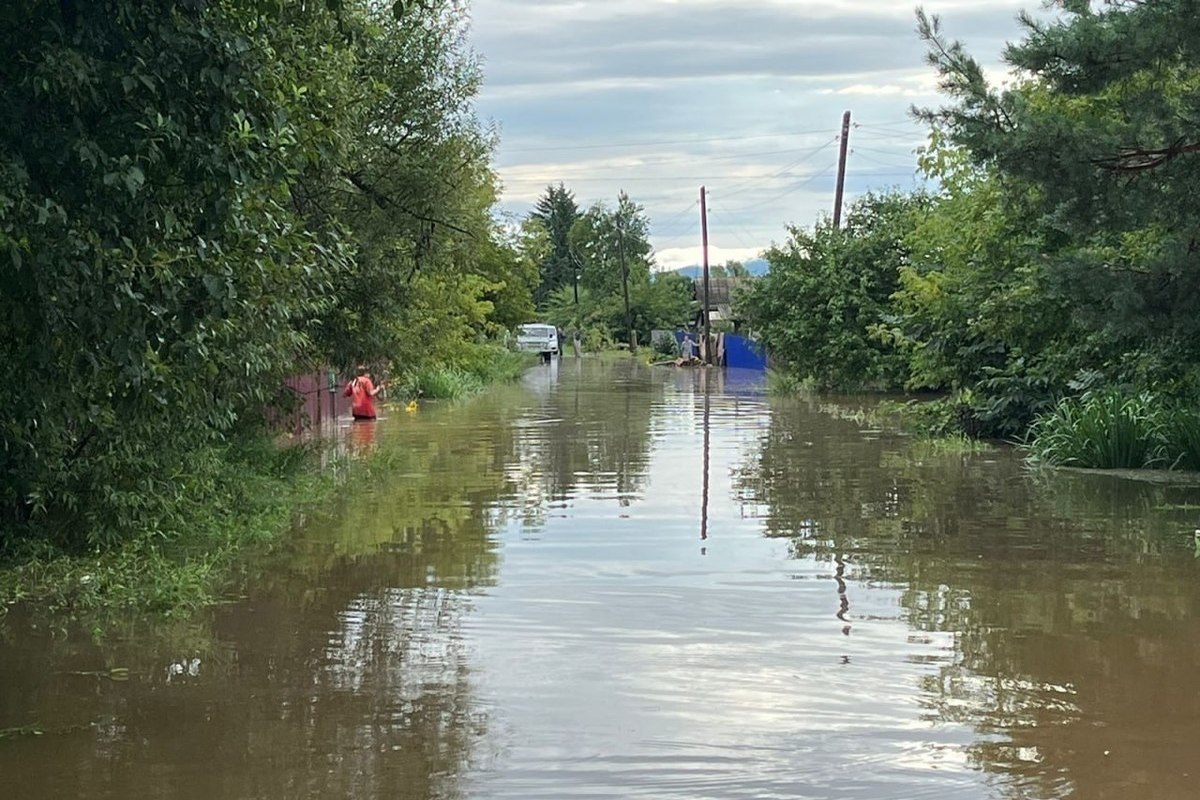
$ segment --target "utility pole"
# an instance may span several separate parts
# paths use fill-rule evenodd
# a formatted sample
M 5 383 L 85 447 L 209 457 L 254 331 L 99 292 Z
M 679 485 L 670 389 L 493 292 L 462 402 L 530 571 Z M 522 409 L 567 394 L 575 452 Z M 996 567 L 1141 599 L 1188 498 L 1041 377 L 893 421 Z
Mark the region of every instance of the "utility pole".
M 573 248 L 569 248 L 572 263 L 571 265 L 572 269 L 573 285 L 574 305 L 577 306 L 579 305 L 578 287 L 582 265 L 578 257 Z
M 636 351 L 636 336 L 632 324 L 628 286 L 628 272 L 625 249 L 623 222 L 618 208 L 617 226 L 619 245 L 618 251 L 622 276 L 622 281 L 625 321 L 627 328 L 631 353 Z
M 840 142 L 840 147 L 833 216 L 833 227 L 836 229 L 840 227 L 843 201 L 845 174 L 848 150 L 848 143 L 851 121 L 851 110 L 846 110 L 843 115 Z
M 709 301 L 710 295 L 708 237 L 706 199 L 706 187 L 700 186 L 700 205 L 702 240 L 702 264 L 703 268 L 702 279 L 703 333 L 703 357 L 706 364 L 712 364 L 711 351 L 711 315 Z

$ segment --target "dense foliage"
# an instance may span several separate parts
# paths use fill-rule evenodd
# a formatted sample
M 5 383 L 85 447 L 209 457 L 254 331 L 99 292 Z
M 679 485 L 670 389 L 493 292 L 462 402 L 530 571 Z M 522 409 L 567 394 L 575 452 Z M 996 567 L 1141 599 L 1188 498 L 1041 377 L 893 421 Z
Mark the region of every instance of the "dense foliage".
M 0 390 L 0 545 L 31 537 L 71 547 L 111 544 L 138 533 L 177 530 L 186 520 L 179 510 L 206 494 L 189 467 L 198 452 L 223 452 L 229 442 L 258 438 L 284 375 L 321 362 L 344 366 L 361 360 L 405 370 L 417 359 L 467 359 L 472 341 L 531 313 L 532 264 L 493 228 L 489 136 L 470 109 L 480 73 L 465 40 L 466 10 L 454 0 L 382 5 L 363 0 L 303 4 L 256 1 L 109 0 L 93 3 L 29 0 L 0 7 L 0 316 L 6 326 L 0 347 L 7 378 Z
M 544 303 L 552 293 L 567 285 L 577 292 L 579 276 L 579 260 L 572 247 L 571 236 L 572 229 L 581 216 L 573 193 L 560 184 L 556 186 L 549 186 L 546 192 L 538 201 L 528 218 L 542 234 L 542 251 L 538 255 L 539 279 L 536 298 L 539 303 Z
M 540 264 L 541 283 L 538 292 L 542 317 L 567 331 L 579 331 L 589 348 L 600 348 L 618 341 L 629 342 L 631 329 L 640 343 L 647 344 L 653 329 L 674 329 L 688 325 L 692 310 L 692 282 L 677 273 L 657 273 L 653 271 L 654 255 L 649 239 L 650 225 L 643 208 L 622 191 L 615 207 L 598 201 L 580 213 L 572 194 L 561 185 L 548 187 L 525 225 L 525 245 L 530 258 Z
M 867 195 L 851 206 L 844 228 L 837 229 L 826 219 L 809 232 L 793 226 L 788 241 L 765 252 L 772 271 L 749 285 L 740 298 L 741 308 L 754 325 L 756 337 L 789 369 L 813 379 L 820 387 L 895 389 L 905 384 L 905 358 L 895 344 L 874 334 L 877 327 L 889 321 L 891 296 L 897 290 L 901 265 L 907 262 L 906 234 L 920 218 L 929 201 L 923 195 Z
M 1195 122 L 1200 116 L 1200 16 L 1189 0 L 1093 3 L 1063 0 L 1059 13 L 1044 20 L 1024 17 L 1024 40 L 1009 45 L 1003 56 L 1018 77 L 1001 88 L 988 85 L 982 67 L 959 44 L 944 37 L 938 19 L 918 13 L 918 28 L 947 101 L 943 107 L 915 111 L 931 127 L 930 144 L 919 155 L 919 166 L 937 188 L 919 212 L 897 219 L 867 205 L 855 208 L 879 219 L 839 238 L 821 224 L 812 234 L 794 233 L 790 246 L 772 251 L 772 280 L 785 296 L 766 299 L 759 289 L 745 304 L 783 364 L 828 386 L 874 385 L 949 392 L 949 418 L 974 435 L 1017 437 L 1064 398 L 1112 390 L 1127 401 L 1149 390 L 1154 402 L 1195 407 L 1200 382 L 1200 145 Z M 898 245 L 865 264 L 846 240 L 865 243 L 885 224 Z M 865 294 L 860 283 L 876 284 L 881 276 L 895 276 L 889 294 Z M 867 309 L 869 324 L 842 308 Z

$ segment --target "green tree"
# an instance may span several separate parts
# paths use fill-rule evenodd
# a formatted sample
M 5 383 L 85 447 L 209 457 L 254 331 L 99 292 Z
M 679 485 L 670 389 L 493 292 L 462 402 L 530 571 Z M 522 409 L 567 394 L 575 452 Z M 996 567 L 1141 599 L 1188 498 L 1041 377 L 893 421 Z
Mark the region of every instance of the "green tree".
M 727 260 L 723 265 L 715 265 L 710 268 L 710 277 L 731 277 L 740 278 L 749 277 L 750 274 L 743 261 L 731 260 Z
M 1074 0 L 1062 3 L 1063 13 L 1046 22 L 1024 17 L 1025 39 L 1009 46 L 1003 57 L 1022 77 L 1008 88 L 988 86 L 979 63 L 958 43 L 944 38 L 937 18 L 920 14 L 917 22 L 950 103 L 919 113 L 978 164 L 992 166 L 1001 191 L 999 200 L 1045 232 L 1042 270 L 1049 288 L 1066 296 L 1066 317 L 1086 333 L 1086 347 L 1077 354 L 1075 383 L 1082 385 L 1098 375 L 1108 382 L 1158 385 L 1178 391 L 1194 391 L 1200 384 L 1200 206 L 1195 199 L 1200 180 L 1200 145 L 1194 121 L 1200 117 L 1200 16 L 1191 0 L 1091 3 Z
M 1046 266 L 1057 237 L 1014 192 L 1006 190 L 994 170 L 973 165 L 965 151 L 948 146 L 936 131 L 918 159 L 922 170 L 940 186 L 934 204 L 905 237 L 908 257 L 900 269 L 900 289 L 893 297 L 895 316 L 877 329 L 883 337 L 898 344 L 909 356 L 909 388 L 948 390 L 958 395 L 958 423 L 972 434 L 1005 437 L 1017 436 L 1066 386 L 1084 355 L 1080 329 L 1072 320 L 1070 303 Z
M 461 4 L 441 0 L 412 6 L 398 19 L 389 8 L 364 2 L 342 4 L 341 22 L 354 35 L 338 46 L 349 50 L 355 65 L 353 89 L 328 101 L 346 114 L 342 151 L 333 163 L 300 176 L 293 193 L 301 197 L 309 226 L 337 229 L 354 244 L 353 268 L 337 274 L 330 293 L 337 300 L 313 328 L 320 350 L 337 365 L 365 361 L 387 364 L 403 353 L 405 362 L 461 348 L 463 341 L 426 341 L 418 353 L 412 347 L 412 308 L 422 307 L 433 317 L 419 319 L 425 334 L 459 338 L 465 331 L 449 317 L 439 326 L 438 313 L 456 309 L 528 282 L 528 277 L 498 273 L 503 264 L 520 270 L 519 263 L 497 258 L 500 236 L 489 214 L 497 193 L 488 164 L 494 138 L 476 119 L 472 105 L 481 77 L 478 60 L 466 44 L 467 11 Z M 444 279 L 472 295 L 444 304 L 430 304 L 420 294 Z M 471 338 L 487 328 L 486 319 L 471 326 Z
M 649 223 L 643 208 L 621 191 L 615 209 L 601 203 L 594 204 L 580 218 L 571 231 L 571 245 L 579 260 L 582 285 L 603 305 L 621 308 L 621 323 L 617 327 L 626 332 L 635 327 L 632 316 L 632 299 L 649 280 L 653 261 L 653 249 L 649 242 Z
M 43 2 L 0 7 L 0 223 L 0 310 L 9 325 L 0 348 L 8 379 L 0 390 L 0 528 L 7 543 L 21 531 L 75 547 L 183 525 L 177 512 L 213 490 L 189 468 L 196 453 L 260 434 L 284 374 L 318 363 L 396 359 L 419 334 L 422 354 L 458 359 L 469 342 L 528 313 L 531 276 L 492 224 L 495 183 L 487 164 L 493 136 L 477 122 L 471 106 L 480 70 L 465 41 L 466 9 L 452 0 L 432 0 L 395 9 L 361 0 L 321 3 Z
M 810 232 L 793 226 L 787 243 L 772 248 L 764 255 L 771 265 L 771 272 L 755 281 L 739 295 L 738 305 L 753 333 L 787 369 L 827 387 L 892 389 L 902 387 L 907 379 L 907 359 L 895 342 L 878 331 L 895 315 L 890 298 L 899 286 L 900 269 L 909 256 L 905 239 L 931 204 L 927 195 L 868 194 L 851 205 L 844 227 L 838 230 L 825 218 Z
M 326 9 L 221 3 L 193 13 L 168 0 L 144 2 L 6 4 L 0 18 L 0 228 L 0 312 L 8 325 L 1 347 L 7 378 L 0 392 L 5 447 L 0 455 L 0 498 L 4 526 L 39 517 L 43 532 L 77 543 L 162 515 L 166 503 L 187 490 L 184 475 L 187 450 L 214 441 L 266 405 L 282 372 L 310 349 L 303 322 L 327 308 L 329 277 L 348 267 L 351 258 L 338 236 L 305 230 L 294 211 L 288 180 L 340 149 L 339 138 L 321 95 L 348 90 L 353 68 L 341 52 L 322 53 L 322 43 L 336 35 L 336 20 Z
M 561 184 L 548 186 L 545 193 L 541 196 L 529 218 L 537 221 L 545 232 L 547 248 L 539 264 L 540 280 L 535 298 L 539 305 L 543 304 L 554 291 L 564 286 L 575 286 L 578 270 L 578 263 L 571 246 L 571 232 L 580 215 L 574 195 Z

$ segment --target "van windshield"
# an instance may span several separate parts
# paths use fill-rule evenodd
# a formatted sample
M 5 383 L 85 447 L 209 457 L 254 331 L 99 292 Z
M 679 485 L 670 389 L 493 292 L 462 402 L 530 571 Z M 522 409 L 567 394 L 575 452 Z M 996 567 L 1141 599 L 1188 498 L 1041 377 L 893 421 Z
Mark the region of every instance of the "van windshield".
M 521 327 L 521 335 L 540 338 L 549 338 L 555 334 L 555 330 L 552 326 L 538 325 L 525 325 Z

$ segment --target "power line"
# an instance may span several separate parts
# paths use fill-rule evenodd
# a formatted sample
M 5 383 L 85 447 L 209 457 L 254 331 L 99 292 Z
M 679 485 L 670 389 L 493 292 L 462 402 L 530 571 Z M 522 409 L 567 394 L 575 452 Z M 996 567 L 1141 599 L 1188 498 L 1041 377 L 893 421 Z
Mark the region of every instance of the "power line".
M 890 163 L 874 157 L 868 154 L 859 153 L 860 148 L 856 147 L 851 149 L 851 154 L 856 156 L 858 159 L 881 166 L 888 167 L 906 167 L 911 165 L 908 163 Z M 912 164 L 912 170 L 916 170 L 915 164 Z
M 787 171 L 813 158 L 836 143 L 838 137 L 834 137 L 821 145 L 809 151 L 806 155 L 787 164 L 775 172 L 768 175 L 749 178 L 745 180 L 735 182 L 729 190 L 716 192 L 718 201 L 742 194 L 759 186 L 765 181 L 786 176 Z
M 679 140 L 655 140 L 616 142 L 601 144 L 563 146 L 551 147 L 533 147 L 506 149 L 506 153 L 529 152 L 552 152 L 603 149 L 622 147 L 640 147 L 664 145 L 673 145 L 725 141 L 737 141 L 787 137 L 825 133 L 827 129 L 818 129 L 805 131 L 788 131 L 766 134 L 729 136 L 685 139 Z
M 791 148 L 741 153 L 729 153 L 721 155 L 702 155 L 684 156 L 673 158 L 649 158 L 641 160 L 635 164 L 622 165 L 632 167 L 653 166 L 683 163 L 694 165 L 698 162 L 721 161 L 756 158 L 766 156 L 808 152 L 811 148 Z M 520 164 L 504 165 L 497 165 L 497 169 L 502 170 L 529 166 L 537 162 L 524 162 Z M 534 178 L 517 178 L 516 180 L 532 181 Z M 538 181 L 544 180 L 538 177 Z
M 690 212 L 699 204 L 698 198 L 683 210 L 675 214 L 666 222 L 662 223 L 662 227 L 669 227 Z M 654 227 L 653 222 L 651 227 Z
M 909 117 L 899 119 L 883 121 L 881 122 L 863 122 L 857 123 L 861 126 L 888 127 L 903 124 L 921 125 L 922 123 Z
M 667 183 L 678 181 L 708 181 L 726 178 L 733 180 L 729 190 L 716 192 L 717 196 L 723 199 L 749 191 L 774 179 L 802 178 L 802 175 L 789 174 L 792 169 L 810 160 L 836 142 L 836 138 L 818 146 L 801 150 L 804 155 L 785 164 L 772 172 L 747 175 L 741 174 L 714 175 L 710 173 L 703 175 L 614 175 L 610 173 L 596 176 L 560 176 L 557 180 L 567 182 L 586 183 L 590 182 L 621 183 L 648 182 Z M 506 185 L 536 183 L 540 185 L 545 182 L 544 178 L 505 180 Z
M 642 175 L 583 177 L 578 176 L 563 178 L 564 181 L 587 182 L 630 182 L 653 181 L 659 182 L 686 181 L 698 181 L 728 178 L 738 179 L 738 184 L 748 181 L 754 181 L 776 177 L 788 178 L 801 176 L 786 174 L 786 170 L 798 164 L 793 164 L 781 171 L 757 175 L 714 175 L 710 173 L 706 175 L 696 176 L 679 175 L 659 176 L 646 176 Z
M 799 182 L 787 189 L 783 192 L 773 196 L 752 204 L 731 209 L 726 209 L 727 213 L 741 212 L 758 208 L 777 201 L 789 195 L 810 184 L 818 179 L 827 175 L 835 169 L 836 164 L 831 164 L 822 170 Z
M 895 149 L 878 148 L 869 146 L 857 146 L 856 149 L 868 152 L 877 153 L 894 156 L 899 155 Z

